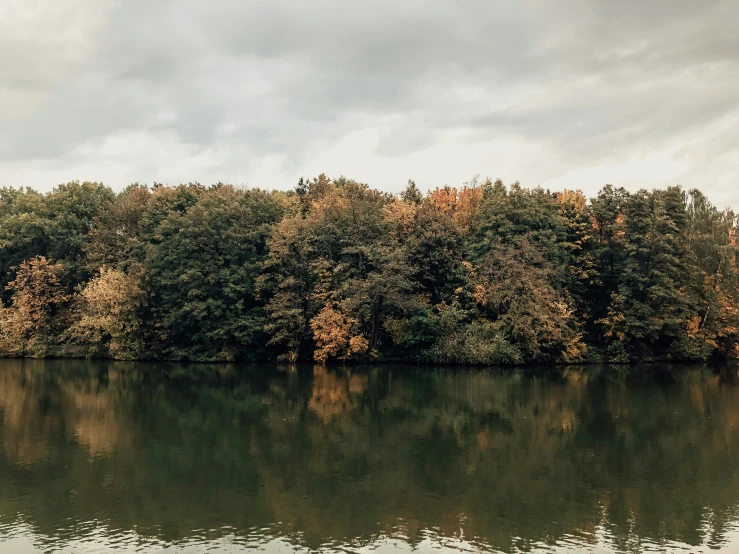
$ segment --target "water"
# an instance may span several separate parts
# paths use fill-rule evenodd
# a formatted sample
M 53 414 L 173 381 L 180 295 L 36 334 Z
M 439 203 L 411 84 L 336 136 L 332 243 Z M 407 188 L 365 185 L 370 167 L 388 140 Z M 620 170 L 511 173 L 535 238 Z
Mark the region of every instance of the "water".
M 537 374 L 384 367 L 365 370 L 148 364 L 66 361 L 0 360 L 0 553 L 73 552 L 479 552 L 680 552 L 739 551 L 739 388 L 735 370 L 718 373 L 699 368 L 574 369 Z

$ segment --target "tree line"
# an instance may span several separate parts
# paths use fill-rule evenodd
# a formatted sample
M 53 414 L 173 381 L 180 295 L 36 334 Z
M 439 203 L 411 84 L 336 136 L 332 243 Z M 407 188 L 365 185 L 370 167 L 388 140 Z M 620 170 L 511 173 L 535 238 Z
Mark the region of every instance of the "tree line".
M 739 357 L 739 290 L 737 218 L 731 210 L 715 208 L 701 192 L 677 187 L 633 193 L 608 185 L 590 200 L 581 191 L 554 191 L 476 178 L 463 186 L 437 188 L 423 194 L 413 181 L 397 196 L 346 178 L 330 179 L 323 174 L 288 191 L 243 189 L 228 185 L 130 186 L 118 193 L 99 183 L 67 183 L 44 195 L 31 189 L 0 188 L 0 356 L 73 357 L 197 361 L 314 360 L 318 362 L 402 361 L 459 364 L 498 364 L 702 360 Z

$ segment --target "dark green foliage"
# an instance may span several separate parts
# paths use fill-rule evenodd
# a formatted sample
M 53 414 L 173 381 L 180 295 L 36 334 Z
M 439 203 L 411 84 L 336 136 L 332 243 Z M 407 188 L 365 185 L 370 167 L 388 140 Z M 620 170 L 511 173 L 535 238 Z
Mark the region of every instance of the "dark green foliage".
M 538 243 L 551 259 L 563 258 L 564 244 L 568 228 L 567 222 L 560 211 L 556 195 L 540 188 L 526 189 L 515 183 L 507 191 L 498 180 L 494 185 L 485 184 L 482 203 L 472 223 L 469 244 L 472 258 L 476 260 L 484 256 L 491 245 L 499 243 L 512 244 L 522 235 L 528 235 L 530 239 Z
M 61 263 L 65 268 L 65 283 L 70 291 L 76 283 L 82 282 L 89 278 L 89 273 L 85 270 L 84 249 L 92 221 L 105 203 L 115 198 L 113 190 L 98 183 L 73 182 L 57 186 L 48 195 L 42 195 L 29 189 L 0 189 L 0 280 L 4 288 L 12 277 L 12 268 L 36 256 L 45 256 Z
M 47 228 L 49 223 L 48 210 L 44 196 L 30 189 L 24 189 L 0 188 L 0 287 L 3 298 L 7 304 L 11 298 L 5 288 L 12 279 L 12 269 L 24 261 L 39 255 L 47 255 L 49 240 L 48 241 Z
M 111 189 L 99 183 L 85 183 L 72 182 L 55 188 L 46 198 L 48 223 L 46 232 L 49 240 L 49 257 L 63 262 L 73 280 L 80 281 L 89 277 L 84 267 L 83 251 L 93 220 L 105 203 L 113 200 L 115 196 Z
M 407 240 L 408 262 L 413 271 L 413 277 L 418 291 L 429 296 L 432 303 L 437 303 L 450 296 L 457 287 L 461 285 L 460 266 L 463 259 L 463 239 L 451 219 L 427 203 L 418 208 Z
M 158 335 L 161 341 L 161 351 L 156 354 L 167 358 L 200 360 L 249 358 L 262 343 L 263 310 L 256 300 L 255 281 L 267 252 L 266 243 L 273 225 L 282 217 L 282 207 L 274 196 L 258 190 L 239 191 L 229 186 L 216 186 L 202 193 L 199 199 L 184 211 L 174 210 L 159 224 L 147 253 L 147 263 L 151 276 L 151 287 Z
M 671 188 L 664 191 L 649 192 L 642 190 L 626 199 L 624 207 L 623 235 L 621 239 L 623 255 L 618 274 L 613 277 L 616 288 L 612 293 L 608 316 L 603 321 L 609 335 L 629 357 L 636 356 L 649 359 L 661 352 L 668 352 L 673 343 L 685 332 L 691 311 L 687 287 L 690 274 L 687 256 L 685 202 L 685 194 L 679 188 Z

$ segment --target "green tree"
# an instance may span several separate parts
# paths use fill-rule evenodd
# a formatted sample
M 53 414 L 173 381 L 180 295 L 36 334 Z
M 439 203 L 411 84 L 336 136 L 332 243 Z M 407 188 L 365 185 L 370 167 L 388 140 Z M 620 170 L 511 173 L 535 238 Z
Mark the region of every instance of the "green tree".
M 57 186 L 47 196 L 46 203 L 48 212 L 47 233 L 49 242 L 48 255 L 65 266 L 67 278 L 67 286 L 69 290 L 87 278 L 89 274 L 85 266 L 84 251 L 92 221 L 105 203 L 114 200 L 114 194 L 111 189 L 100 183 L 85 182 L 81 183 L 75 181 Z
M 645 359 L 668 351 L 675 341 L 683 337 L 690 315 L 690 307 L 687 291 L 690 270 L 687 259 L 685 193 L 677 186 L 663 191 L 648 192 L 643 190 L 627 198 L 624 208 L 623 263 L 617 279 L 617 290 L 612 293 L 608 314 L 603 320 L 606 336 L 611 339 L 611 356 L 614 361 L 628 359 L 635 356 Z
M 256 279 L 261 265 L 267 254 L 267 242 L 274 224 L 282 215 L 283 206 L 275 195 L 258 190 L 240 191 L 230 186 L 218 185 L 201 194 L 200 198 L 182 213 L 178 210 L 170 212 L 157 228 L 147 256 L 147 265 L 151 274 L 151 300 L 157 329 L 162 342 L 162 355 L 168 358 L 197 360 L 254 358 L 259 355 L 263 344 L 263 310 L 256 298 Z
M 144 217 L 147 213 L 152 196 L 148 188 L 140 185 L 131 185 L 117 195 L 115 199 L 104 204 L 92 221 L 85 248 L 88 271 L 98 271 L 102 266 L 115 267 L 125 267 L 133 261 L 142 261 L 145 257 L 145 245 L 149 237 L 144 229 Z
M 8 303 L 10 296 L 10 291 L 5 288 L 12 278 L 11 268 L 17 266 L 24 261 L 36 256 L 48 254 L 49 238 L 47 234 L 49 216 L 46 198 L 42 195 L 29 188 L 19 189 L 1 187 L 0 195 L 0 298 Z
M 463 260 L 463 241 L 460 231 L 449 216 L 427 201 L 416 210 L 406 245 L 408 252 L 408 263 L 412 270 L 411 277 L 417 285 L 417 291 L 428 296 L 433 305 L 445 300 L 449 300 L 454 290 L 460 286 L 460 266 Z
M 559 291 L 554 287 L 552 265 L 541 252 L 540 246 L 527 235 L 523 235 L 514 244 L 493 246 L 479 265 L 474 295 L 483 316 L 493 323 L 499 335 L 507 340 L 521 352 L 521 359 L 529 361 L 556 361 L 573 362 L 580 361 L 585 354 L 578 323 L 575 318 L 571 300 L 564 291 Z
M 598 193 L 597 197 L 591 200 L 591 217 L 594 241 L 594 255 L 597 266 L 596 273 L 589 294 L 593 321 L 601 321 L 607 316 L 612 296 L 618 289 L 619 281 L 625 258 L 625 205 L 631 195 L 624 189 L 607 185 Z M 596 342 L 598 336 L 602 335 L 602 327 L 597 326 L 591 334 Z
M 301 215 L 286 218 L 277 224 L 268 242 L 268 254 L 262 265 L 262 272 L 257 281 L 257 289 L 261 298 L 266 301 L 265 310 L 268 318 L 263 328 L 270 338 L 268 344 L 278 347 L 278 359 L 293 362 L 299 359 L 301 349 L 310 335 L 310 320 L 315 315 L 316 307 L 312 295 L 315 284 L 315 278 L 312 270 L 313 258 L 312 233 L 308 223 Z
M 737 268 L 737 246 L 735 238 L 736 218 L 731 210 L 718 211 L 699 190 L 691 190 L 688 194 L 687 219 L 687 239 L 691 269 L 689 295 L 694 312 L 689 322 L 684 339 L 676 345 L 676 357 L 705 359 L 716 353 L 725 356 L 735 355 L 734 349 L 739 337 L 739 311 L 736 306 L 739 300 L 739 272 Z

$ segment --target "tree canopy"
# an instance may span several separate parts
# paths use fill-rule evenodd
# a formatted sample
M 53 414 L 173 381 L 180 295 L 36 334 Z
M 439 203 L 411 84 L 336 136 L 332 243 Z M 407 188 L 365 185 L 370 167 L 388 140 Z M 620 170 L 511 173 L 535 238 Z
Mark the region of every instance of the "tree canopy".
M 396 196 L 347 178 L 331 179 L 322 174 L 285 192 L 192 183 L 175 186 L 133 184 L 117 194 L 101 183 L 67 183 L 44 195 L 29 189 L 0 188 L 0 356 L 94 357 L 204 361 L 268 360 L 336 362 L 403 361 L 469 364 L 566 363 L 592 361 L 704 360 L 739 356 L 739 291 L 737 218 L 731 210 L 715 208 L 701 192 L 677 187 L 632 192 L 606 185 L 592 200 L 579 191 L 553 191 L 475 178 L 460 188 L 446 186 L 423 193 L 413 180 Z

